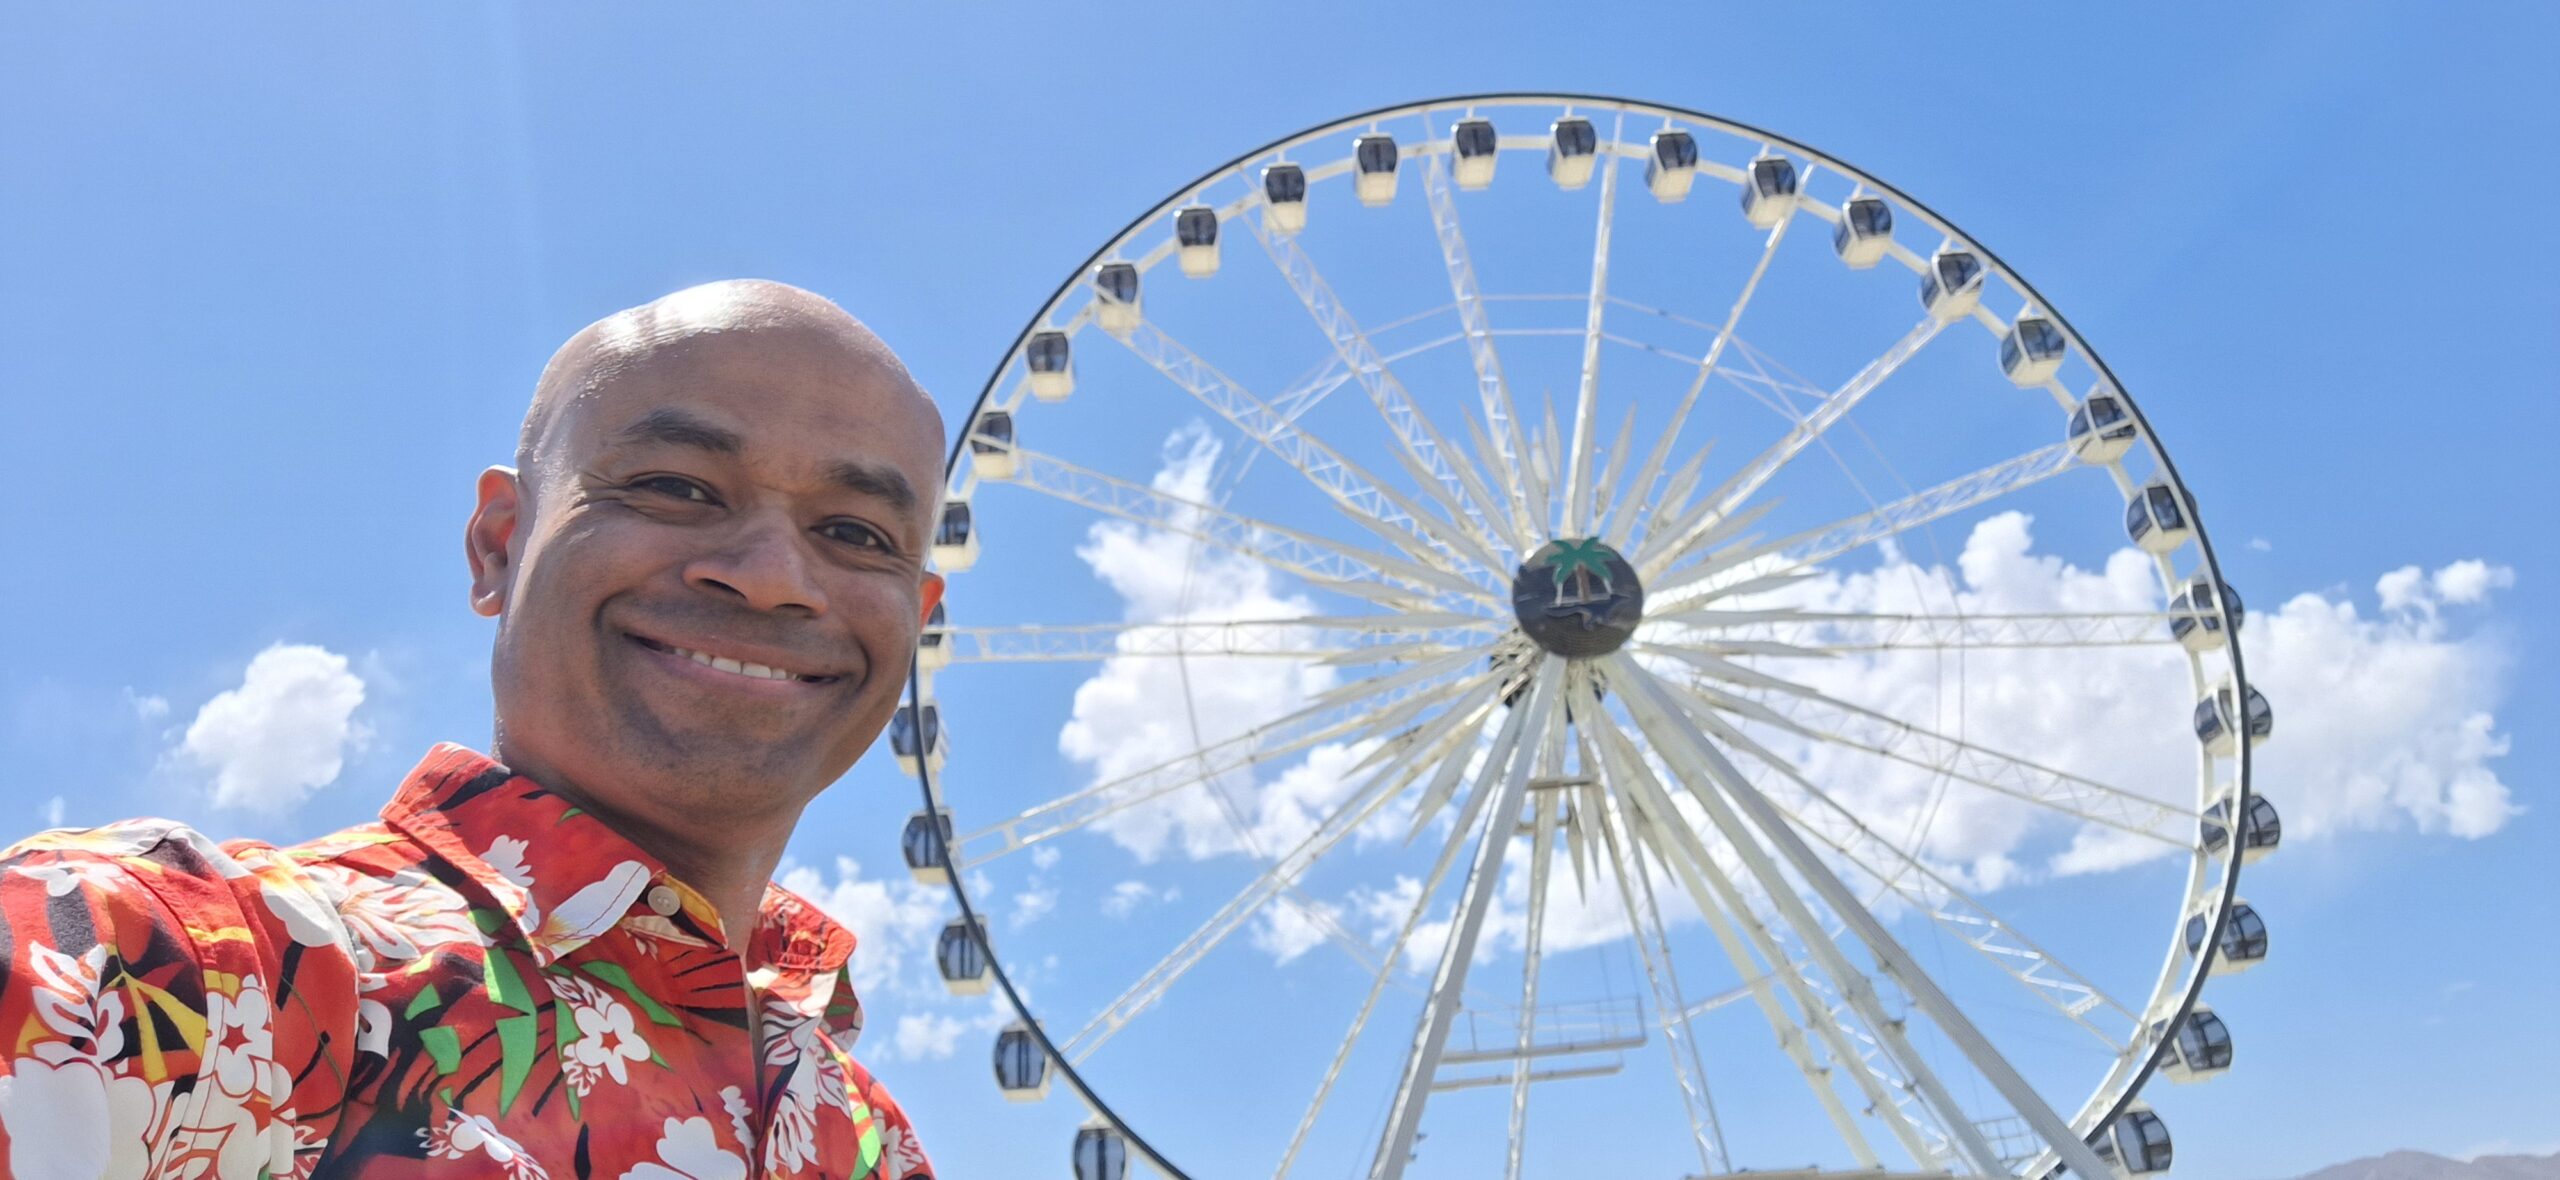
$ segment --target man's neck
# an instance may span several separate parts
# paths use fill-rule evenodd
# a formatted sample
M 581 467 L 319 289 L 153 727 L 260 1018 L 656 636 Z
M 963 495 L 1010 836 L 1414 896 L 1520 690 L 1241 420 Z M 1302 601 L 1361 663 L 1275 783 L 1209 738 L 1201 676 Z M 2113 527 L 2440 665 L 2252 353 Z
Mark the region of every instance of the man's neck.
M 766 890 L 798 818 L 796 814 L 776 820 L 731 815 L 688 817 L 700 821 L 681 831 L 610 803 L 561 774 L 499 758 L 510 768 L 600 819 L 615 832 L 658 860 L 669 873 L 715 906 L 729 950 L 743 955 L 755 934 Z

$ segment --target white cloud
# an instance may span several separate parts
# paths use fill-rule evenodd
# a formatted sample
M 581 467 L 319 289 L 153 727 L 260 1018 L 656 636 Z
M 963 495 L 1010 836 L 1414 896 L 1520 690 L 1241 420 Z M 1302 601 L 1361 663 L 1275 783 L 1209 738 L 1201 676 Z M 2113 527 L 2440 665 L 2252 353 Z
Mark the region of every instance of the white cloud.
M 2247 542 L 2247 548 L 2257 552 L 2271 552 L 2274 547 L 2270 541 L 2260 537 L 2251 537 Z
M 1054 911 L 1058 903 L 1058 891 L 1052 887 L 1036 887 L 1015 893 L 1009 920 L 1011 925 L 1016 928 L 1027 926 Z
M 215 804 L 269 811 L 285 811 L 337 778 L 349 753 L 364 747 L 370 733 L 352 717 L 365 698 L 365 682 L 349 669 L 347 658 L 317 646 L 277 644 L 259 653 L 248 665 L 241 685 L 216 695 L 202 707 L 173 752 L 173 758 L 209 775 Z M 149 703 L 159 698 L 139 698 L 135 709 L 146 718 L 154 715 Z
M 1147 882 L 1135 879 L 1118 882 L 1101 902 L 1101 910 L 1106 916 L 1123 921 L 1142 907 L 1151 903 L 1168 903 L 1180 899 L 1179 887 L 1171 887 L 1160 890 Z
M 49 829 L 63 826 L 66 812 L 66 799 L 60 795 L 54 795 L 49 798 L 41 809 L 45 827 Z
M 1036 869 L 1045 870 L 1054 866 L 1061 857 L 1060 851 L 1053 845 L 1043 845 L 1034 849 L 1031 854 L 1031 861 Z
M 1298 708 L 1336 682 L 1331 668 L 1268 658 L 1166 658 L 1123 655 L 1109 660 L 1075 692 L 1072 717 L 1060 733 L 1061 752 L 1090 769 L 1094 782 L 1119 778 L 1172 760 Z M 1244 850 L 1275 856 L 1304 835 L 1348 787 L 1339 772 L 1358 760 L 1355 751 L 1321 746 L 1266 790 L 1249 770 L 1232 772 L 1099 821 L 1093 827 L 1145 861 L 1174 847 L 1194 860 Z M 1282 593 L 1268 567 L 1177 534 L 1118 521 L 1094 524 L 1078 553 L 1123 600 L 1130 621 L 1283 618 L 1314 613 L 1313 602 Z M 1192 426 L 1167 439 L 1164 467 L 1152 481 L 1156 489 L 1185 499 L 1207 500 L 1219 443 L 1203 429 Z
M 960 1036 L 971 1029 L 968 1023 L 940 1013 L 903 1014 L 897 1022 L 894 1041 L 896 1056 L 909 1060 L 947 1059 L 954 1055 Z
M 1252 944 L 1272 956 L 1275 963 L 1285 965 L 1326 940 L 1325 924 L 1338 922 L 1343 909 L 1330 903 L 1284 900 L 1267 906 L 1261 911 L 1251 933 Z
M 2446 603 L 2459 604 L 2474 604 L 2485 600 L 2490 590 L 2508 588 L 2514 586 L 2515 576 L 2512 568 L 2491 565 L 2477 558 L 2452 563 L 2435 571 L 2430 580 L 2436 596 Z
M 133 711 L 137 718 L 145 722 L 153 722 L 163 719 L 169 714 L 171 706 L 167 699 L 162 696 L 139 694 L 129 686 L 122 690 L 125 702 Z
M 854 859 L 838 857 L 832 879 L 811 865 L 786 866 L 777 883 L 804 897 L 852 930 L 858 941 L 851 963 L 856 990 L 867 998 L 878 990 L 928 996 L 941 992 L 931 964 L 935 940 L 949 917 L 944 904 L 945 889 L 905 879 L 865 879 Z
M 2512 570 L 2475 559 L 2428 571 L 2412 565 L 2383 575 L 2375 584 L 2381 617 L 2365 617 L 2350 599 L 2308 593 L 2251 613 L 2242 633 L 2252 681 L 2276 709 L 2277 733 L 2256 757 L 2257 787 L 2280 807 L 2288 838 L 2315 838 L 2340 829 L 2406 827 L 2473 838 L 2494 831 L 2517 810 L 2493 766 L 2509 744 L 2495 722 L 2504 670 L 2495 646 L 2477 624 L 2492 591 L 2513 585 Z M 1906 721 L 2185 807 L 2195 799 L 2189 691 L 2181 652 L 2157 644 L 2113 648 L 1882 652 L 1824 661 L 1772 660 L 1759 665 Z M 1911 838 L 1934 868 L 1979 893 L 2042 874 L 2105 871 L 2170 852 L 2164 845 L 2066 819 L 1960 782 L 1940 783 L 1929 770 L 1844 749 L 1781 740 L 1765 729 L 1760 735 L 1879 831 Z M 1947 614 L 2158 611 L 2161 593 L 2144 554 L 2122 548 L 2092 570 L 2034 551 L 2030 517 L 2005 512 L 1975 526 L 1952 567 L 1916 563 L 1896 553 L 1872 571 L 1811 579 L 1771 596 L 1819 611 Z

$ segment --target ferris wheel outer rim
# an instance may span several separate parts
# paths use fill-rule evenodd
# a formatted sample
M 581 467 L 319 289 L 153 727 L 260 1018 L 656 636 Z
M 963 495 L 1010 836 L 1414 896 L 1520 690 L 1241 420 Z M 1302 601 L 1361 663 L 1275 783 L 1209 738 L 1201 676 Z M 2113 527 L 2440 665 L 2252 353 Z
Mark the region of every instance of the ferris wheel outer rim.
M 1204 171 L 1125 224 L 1067 274 L 1001 354 L 953 438 L 937 497 L 947 490 L 969 454 L 970 426 L 997 396 L 1005 375 L 1053 310 L 1095 266 L 1109 258 L 1137 231 L 1175 209 L 1211 180 L 1295 143 L 1352 125 L 1470 103 L 1575 104 L 1667 115 L 1751 136 L 1826 163 L 1901 202 L 1974 251 L 2056 324 L 2126 408 L 2164 478 L 2181 493 L 2198 549 L 2201 572 L 2217 586 L 2228 585 L 2194 496 L 2138 400 L 2059 308 L 1997 254 L 1926 203 L 1836 156 L 1748 123 L 1676 105 L 1616 96 L 1564 91 L 1495 91 L 1434 97 L 1391 104 L 1309 125 L 1256 146 Z M 2236 775 L 2231 797 L 2235 824 L 2211 918 L 2174 1013 L 2162 1019 L 2169 1027 L 2088 1131 L 2093 1137 L 2112 1125 L 2136 1102 L 2170 1050 L 2179 1027 L 2200 1001 L 2236 897 L 2242 864 L 2236 824 L 2254 798 L 2253 743 L 2244 737 L 2234 743 Z M 1014 1014 L 1085 1103 L 1170 1180 L 1190 1178 L 1134 1130 L 1077 1072 L 1020 997 L 990 942 L 982 941 L 989 967 Z M 2228 594 L 2215 594 L 2215 610 L 2229 639 L 2225 647 L 2235 699 L 2246 701 L 2249 683 Z M 928 815 L 942 809 L 930 760 L 918 758 L 917 776 Z M 981 930 L 956 865 L 944 873 L 964 921 Z M 911 659 L 907 694 L 909 705 L 921 712 L 922 672 Z M 2057 1162 L 2043 1176 L 2058 1176 L 2064 1170 Z

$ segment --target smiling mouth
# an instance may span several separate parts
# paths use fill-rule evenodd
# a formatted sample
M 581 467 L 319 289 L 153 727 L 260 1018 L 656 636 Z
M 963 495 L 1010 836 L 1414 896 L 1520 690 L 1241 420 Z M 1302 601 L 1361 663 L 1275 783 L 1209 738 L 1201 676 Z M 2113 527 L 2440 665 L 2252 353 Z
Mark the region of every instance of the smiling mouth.
M 833 683 L 838 677 L 831 675 L 805 674 L 662 643 L 639 635 L 626 633 L 633 642 L 651 650 L 684 658 L 713 670 L 760 680 L 821 684 Z

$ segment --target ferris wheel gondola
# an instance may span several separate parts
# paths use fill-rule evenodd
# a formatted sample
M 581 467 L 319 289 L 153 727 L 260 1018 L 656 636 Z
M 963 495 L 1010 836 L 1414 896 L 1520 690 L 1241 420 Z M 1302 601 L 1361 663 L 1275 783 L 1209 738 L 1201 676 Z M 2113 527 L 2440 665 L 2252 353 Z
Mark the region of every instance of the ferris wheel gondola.
M 910 871 L 948 882 L 964 908 L 935 948 L 945 986 L 1000 991 L 1019 1018 L 994 1040 L 997 1089 L 1034 1102 L 1060 1083 L 1091 1111 L 1071 1145 L 1078 1180 L 1118 1180 L 1132 1158 L 1179 1178 L 1167 1145 L 1274 1144 L 1278 1173 L 1545 1174 L 1532 1115 L 1555 1086 L 1629 1086 L 1607 1101 L 1662 1140 L 1646 1166 L 1723 1174 L 1803 1150 L 1719 1121 L 1708 1081 L 1816 1112 L 1822 1172 L 2020 1177 L 2160 1173 L 2171 1162 L 2165 1122 L 2140 1097 L 2149 1076 L 2199 1082 L 2231 1067 L 2230 1026 L 2199 1000 L 2206 982 L 2265 959 L 2266 922 L 2235 895 L 2239 868 L 2276 848 L 2280 825 L 2250 782 L 2249 748 L 2272 732 L 2272 709 L 2241 668 L 2239 601 L 2222 579 L 2191 495 L 2130 396 L 2059 312 L 1981 244 L 1891 186 L 1800 143 L 1697 113 L 1614 99 L 1486 95 L 1372 113 L 1291 136 L 1206 173 L 1098 249 L 1045 306 L 982 393 L 950 469 L 931 557 L 948 574 L 982 560 L 1036 595 L 969 600 L 969 628 L 932 617 L 890 743 L 929 799 L 907 835 Z M 2053 488 L 2036 526 L 2135 553 L 2159 581 L 2147 608 L 2103 615 L 1966 610 L 1915 566 L 1935 524 L 1984 526 L 2024 487 Z M 2016 889 L 2053 890 L 2028 912 L 2065 912 L 2086 866 L 2007 879 L 1950 855 L 1932 813 L 1893 810 L 1871 782 L 1910 774 L 1946 807 L 2074 851 L 2121 839 L 2185 869 L 2147 934 L 2169 941 L 2157 976 L 2077 970 L 2092 944 L 2131 931 L 2116 893 L 2092 890 L 2083 922 L 2035 933 L 1997 911 Z M 2146 742 L 2198 767 L 2193 803 L 2114 782 L 2115 767 L 1965 727 L 1965 666 L 2008 662 L 2064 685 L 2123 655 L 2152 710 L 2109 713 L 2111 745 Z M 1164 858 L 1200 910 L 1160 936 L 1137 919 L 1175 890 L 1132 878 L 1110 904 L 1134 937 L 1056 942 L 1010 925 L 1001 959 L 968 902 L 971 878 L 1032 847 L 1042 868 L 1070 856 Z M 1179 1068 L 1216 1044 L 1314 1046 L 1303 1111 L 1239 1102 L 1216 1086 L 1112 1107 L 1103 1088 Z M 1052 713 L 972 685 L 1059 661 L 1103 666 Z M 1027 951 L 1040 964 L 1043 1004 L 1093 1002 L 1074 1032 L 1051 1042 L 1004 970 Z M 1083 770 L 1066 786 L 1012 749 L 1055 719 Z M 1837 357 L 1784 356 L 1912 317 L 1911 287 L 1860 273 L 1882 266 L 1919 284 L 1920 324 Z M 1743 264 L 1703 311 L 1654 305 L 1710 287 L 1693 245 L 1708 234 Z M 1236 1024 L 1230 981 L 1280 975 L 1293 1003 Z M 2042 444 L 1909 479 L 1883 451 L 1934 463 L 2012 437 Z M 1004 720 L 965 760 L 946 750 L 943 711 Z M 1893 378 L 1929 348 L 1983 350 L 1954 377 Z M 1817 668 L 1947 667 L 1910 692 Z M 1488 277 L 1587 272 L 1579 291 L 1489 290 Z M 1830 222 L 1834 263 L 1783 244 L 1796 217 Z M 1405 210 L 1308 223 L 1314 200 L 1390 206 L 1410 182 Z M 1890 577 L 1912 581 L 1917 607 L 1890 610 L 1850 595 Z M 1699 185 L 1731 184 L 1742 218 L 1680 207 Z M 1760 1022 L 1764 1058 L 1733 1054 L 1716 1021 Z M 1126 619 L 1061 625 L 1050 612 L 1115 597 Z M 1420 286 L 1391 235 L 1428 218 Z M 1550 185 L 1496 167 L 1507 151 L 1542 152 Z M 1588 242 L 1588 268 L 1505 256 Z M 1139 303 L 1148 270 L 1169 263 L 1195 279 Z M 1292 965 L 1339 951 L 1351 983 Z M 1342 1114 L 1351 1093 L 1383 1094 L 1383 1111 Z M 1078 363 L 1098 391 L 1065 408 Z M 1650 201 L 1618 197 L 1637 161 Z M 980 515 L 1009 520 L 982 556 Z M 1059 505 L 1092 523 L 1062 535 Z

